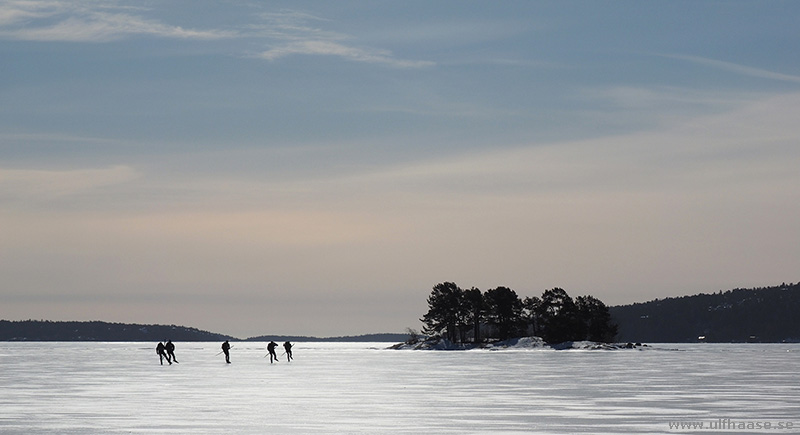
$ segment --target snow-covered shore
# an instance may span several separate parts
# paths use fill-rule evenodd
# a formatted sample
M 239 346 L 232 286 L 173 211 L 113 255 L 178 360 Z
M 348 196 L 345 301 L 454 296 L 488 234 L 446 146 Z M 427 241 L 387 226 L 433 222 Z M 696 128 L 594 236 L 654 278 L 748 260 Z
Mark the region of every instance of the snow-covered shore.
M 539 337 L 520 337 L 492 343 L 455 343 L 443 338 L 434 338 L 412 343 L 399 343 L 390 347 L 390 349 L 401 350 L 464 350 L 483 349 L 490 350 L 513 349 L 571 350 L 606 350 L 639 349 L 648 345 L 625 343 L 604 343 L 588 341 L 573 341 L 554 344 L 548 344 Z

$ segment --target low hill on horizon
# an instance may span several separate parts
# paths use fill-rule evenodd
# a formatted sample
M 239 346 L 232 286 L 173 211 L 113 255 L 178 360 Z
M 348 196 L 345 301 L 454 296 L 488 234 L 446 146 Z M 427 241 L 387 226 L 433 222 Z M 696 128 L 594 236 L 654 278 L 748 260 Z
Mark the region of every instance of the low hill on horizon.
M 709 342 L 721 343 L 770 342 L 800 342 L 800 284 L 783 284 L 779 286 L 749 289 L 735 289 L 717 293 L 657 299 L 648 302 L 608 307 L 612 318 L 619 326 L 617 341 L 624 342 L 674 343 Z
M 0 341 L 106 341 L 157 342 L 167 340 L 188 342 L 197 341 L 271 341 L 338 342 L 344 341 L 363 342 L 395 342 L 404 341 L 408 338 L 408 334 L 385 333 L 321 338 L 304 336 L 266 335 L 244 339 L 183 326 L 171 325 L 152 325 L 115 323 L 99 321 L 62 321 L 32 320 L 18 321 L 0 320 Z
M 99 321 L 58 321 L 36 320 L 14 321 L 0 320 L 0 341 L 148 341 L 157 342 L 165 340 L 182 341 L 213 341 L 236 340 L 234 337 L 183 326 L 171 325 L 153 325 L 114 323 Z

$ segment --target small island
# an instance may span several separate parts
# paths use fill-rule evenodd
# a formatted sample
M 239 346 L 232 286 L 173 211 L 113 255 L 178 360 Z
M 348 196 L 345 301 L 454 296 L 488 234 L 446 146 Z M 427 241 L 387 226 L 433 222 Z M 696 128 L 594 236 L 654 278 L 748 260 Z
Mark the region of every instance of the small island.
M 475 287 L 465 290 L 452 282 L 444 282 L 434 286 L 428 299 L 428 312 L 420 319 L 424 325 L 422 335 L 409 328 L 409 341 L 392 347 L 396 349 L 460 349 L 510 347 L 539 347 L 572 348 L 576 342 L 580 348 L 617 348 L 612 344 L 617 332 L 617 325 L 612 322 L 609 310 L 603 302 L 592 296 L 580 296 L 574 299 L 563 289 L 555 288 L 544 291 L 541 297 L 528 297 L 521 299 L 514 290 L 502 286 L 483 292 Z

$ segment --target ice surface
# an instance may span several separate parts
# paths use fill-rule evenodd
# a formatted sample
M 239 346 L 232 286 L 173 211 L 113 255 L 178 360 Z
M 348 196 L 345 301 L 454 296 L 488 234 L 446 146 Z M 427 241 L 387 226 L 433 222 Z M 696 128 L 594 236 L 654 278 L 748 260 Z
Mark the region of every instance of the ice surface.
M 800 345 L 658 345 L 642 350 L 585 350 L 517 349 L 450 351 L 385 350 L 386 343 L 296 343 L 293 362 L 269 363 L 264 343 L 234 342 L 229 365 L 224 362 L 219 343 L 175 343 L 179 364 L 160 366 L 154 343 L 0 343 L 0 434 L 188 433 L 355 434 L 584 433 L 690 433 L 669 427 L 669 422 L 734 420 L 749 421 L 791 422 L 800 428 Z M 727 434 L 743 431 L 718 430 Z

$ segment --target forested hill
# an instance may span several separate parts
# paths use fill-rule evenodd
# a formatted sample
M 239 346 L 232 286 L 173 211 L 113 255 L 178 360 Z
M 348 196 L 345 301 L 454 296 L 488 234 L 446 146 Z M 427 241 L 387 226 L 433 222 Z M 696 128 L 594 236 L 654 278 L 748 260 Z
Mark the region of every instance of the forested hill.
M 614 321 L 619 325 L 616 341 L 657 343 L 682 342 L 765 342 L 800 341 L 800 283 L 763 288 L 730 290 L 725 292 L 653 300 L 649 302 L 609 307 L 610 312 Z
M 0 341 L 148 341 L 157 342 L 165 340 L 182 341 L 215 341 L 234 340 L 234 337 L 204 331 L 189 327 L 170 325 L 151 325 L 110 323 L 98 321 L 85 322 L 69 321 L 14 321 L 0 320 Z

